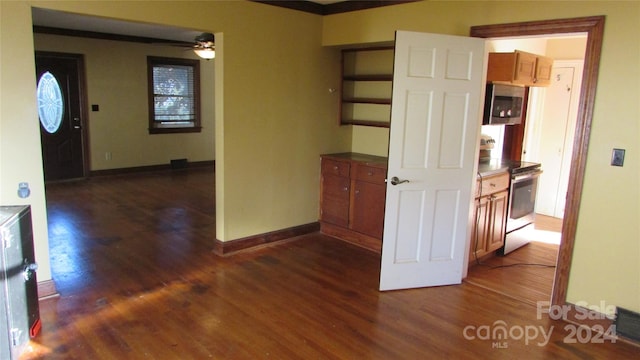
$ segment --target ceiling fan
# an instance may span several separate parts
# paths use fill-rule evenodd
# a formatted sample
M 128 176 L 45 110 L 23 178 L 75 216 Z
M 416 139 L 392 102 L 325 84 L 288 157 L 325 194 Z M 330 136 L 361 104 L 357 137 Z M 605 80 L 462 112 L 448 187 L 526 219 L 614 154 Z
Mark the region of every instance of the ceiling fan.
M 200 58 L 208 60 L 215 58 L 215 43 L 214 34 L 205 32 L 198 35 L 196 35 L 193 42 L 183 41 L 168 40 L 154 39 L 153 43 L 161 45 L 167 45 L 181 47 L 187 50 L 193 50 Z
M 207 60 L 215 58 L 215 48 L 214 35 L 211 33 L 203 33 L 195 37 L 195 43 L 193 47 L 194 52 L 200 57 Z

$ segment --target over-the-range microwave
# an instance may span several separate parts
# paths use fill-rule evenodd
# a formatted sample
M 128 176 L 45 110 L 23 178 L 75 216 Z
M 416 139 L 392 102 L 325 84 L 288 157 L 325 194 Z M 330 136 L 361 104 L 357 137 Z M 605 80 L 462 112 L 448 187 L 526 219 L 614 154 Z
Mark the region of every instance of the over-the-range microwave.
M 483 125 L 502 124 L 520 124 L 522 121 L 522 115 L 525 91 L 525 87 L 500 84 L 487 84 L 486 88 L 484 114 L 483 121 Z

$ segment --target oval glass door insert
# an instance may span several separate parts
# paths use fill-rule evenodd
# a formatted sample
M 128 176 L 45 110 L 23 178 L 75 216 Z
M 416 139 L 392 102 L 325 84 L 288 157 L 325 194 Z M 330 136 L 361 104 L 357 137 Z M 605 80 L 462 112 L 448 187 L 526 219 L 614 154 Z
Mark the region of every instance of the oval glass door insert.
M 55 133 L 60 128 L 62 121 L 64 109 L 62 92 L 59 84 L 54 75 L 49 72 L 45 72 L 41 77 L 37 85 L 37 94 L 38 112 L 41 124 L 48 133 Z

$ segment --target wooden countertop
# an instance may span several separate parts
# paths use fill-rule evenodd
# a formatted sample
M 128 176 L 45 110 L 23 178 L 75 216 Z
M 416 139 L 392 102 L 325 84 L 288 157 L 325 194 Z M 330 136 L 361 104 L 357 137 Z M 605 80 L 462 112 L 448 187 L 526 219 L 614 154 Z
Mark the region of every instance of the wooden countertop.
M 384 157 L 366 154 L 350 152 L 346 152 L 344 153 L 322 154 L 321 157 L 328 158 L 340 161 L 355 161 L 363 163 L 366 165 L 384 168 L 387 168 L 388 162 L 388 158 Z

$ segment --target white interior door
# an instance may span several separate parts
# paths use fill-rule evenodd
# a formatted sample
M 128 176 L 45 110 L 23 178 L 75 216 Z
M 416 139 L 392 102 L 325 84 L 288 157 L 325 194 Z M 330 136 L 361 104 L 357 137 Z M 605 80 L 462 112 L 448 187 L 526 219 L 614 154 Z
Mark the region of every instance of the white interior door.
M 537 144 L 538 148 L 535 152 L 536 156 L 528 158 L 533 161 L 542 163 L 544 172 L 539 179 L 536 203 L 536 212 L 544 215 L 562 218 L 564 214 L 573 146 L 573 141 L 577 116 L 582 70 L 582 61 L 561 61 L 554 61 L 551 85 L 545 89 L 542 116 L 536 120 L 540 122 L 539 140 Z
M 394 65 L 393 94 L 391 117 L 387 193 L 381 267 L 380 290 L 385 290 L 454 284 L 461 282 L 467 243 L 468 220 L 477 164 L 477 144 L 481 119 L 486 69 L 485 40 L 476 38 L 397 31 Z M 409 181 L 395 185 L 391 181 L 393 177 Z

